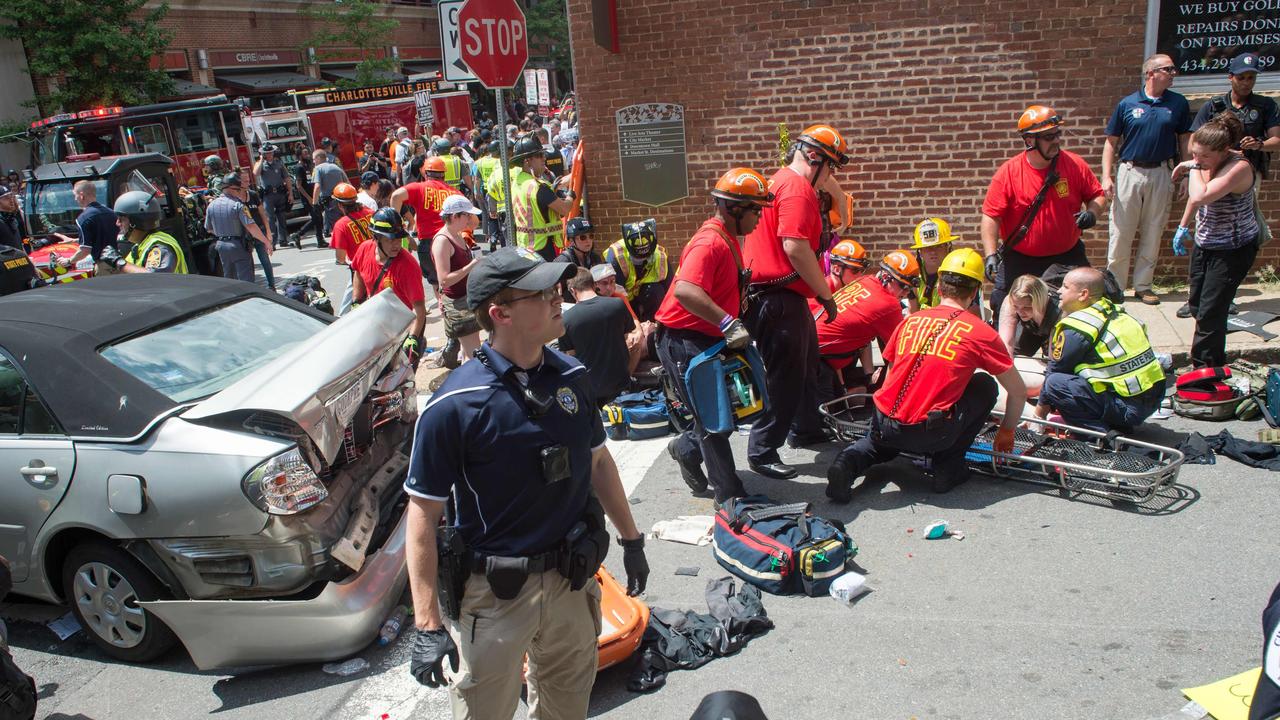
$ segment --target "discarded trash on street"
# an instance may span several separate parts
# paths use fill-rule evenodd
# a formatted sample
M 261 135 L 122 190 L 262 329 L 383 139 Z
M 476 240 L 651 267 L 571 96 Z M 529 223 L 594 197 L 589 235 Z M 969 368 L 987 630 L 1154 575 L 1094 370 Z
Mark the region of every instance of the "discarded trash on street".
M 378 638 L 378 644 L 384 646 L 393 642 L 398 636 L 401 630 L 404 626 L 409 614 L 408 608 L 403 605 L 399 605 L 394 610 L 381 627 Z
M 946 520 L 938 520 L 925 527 L 924 538 L 930 540 L 947 537 L 948 533 L 948 524 Z
M 363 658 L 352 658 L 340 663 L 329 663 L 322 666 L 322 670 L 326 673 L 346 677 L 367 670 L 370 666 L 369 662 Z
M 850 604 L 857 598 L 870 590 L 865 581 L 865 576 L 855 572 L 849 571 L 838 577 L 830 586 L 829 593 L 835 599 L 846 604 Z
M 686 576 L 695 577 L 700 573 L 700 568 L 695 566 L 681 566 L 675 570 L 674 574 L 678 576 Z
M 655 523 L 651 530 L 653 538 L 694 545 L 705 545 L 711 543 L 714 520 L 713 516 L 698 515 L 696 516 L 679 516 L 674 520 L 662 520 Z
M 1183 694 L 1203 708 L 1217 720 L 1247 720 L 1249 713 L 1249 707 L 1241 701 L 1240 692 L 1243 687 L 1249 694 L 1256 686 L 1262 669 L 1258 667 L 1212 683 L 1183 690 Z
M 57 636 L 61 640 L 65 640 L 81 630 L 82 628 L 71 611 L 57 619 L 46 624 Z

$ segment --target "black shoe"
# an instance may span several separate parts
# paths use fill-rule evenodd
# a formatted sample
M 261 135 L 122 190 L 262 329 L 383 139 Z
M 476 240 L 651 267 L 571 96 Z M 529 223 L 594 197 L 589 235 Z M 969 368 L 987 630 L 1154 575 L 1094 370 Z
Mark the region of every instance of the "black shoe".
M 953 476 L 946 476 L 939 474 L 934 475 L 932 488 L 934 493 L 939 494 L 944 494 L 964 483 L 969 479 L 967 469 L 960 474 Z
M 1229 306 L 1228 313 L 1230 315 L 1238 315 L 1238 310 L 1236 305 L 1233 301 Z
M 832 442 L 832 437 L 826 430 L 821 430 L 812 433 L 798 434 L 792 433 L 787 436 L 786 442 L 788 446 L 795 449 Z
M 788 479 L 796 477 L 798 473 L 795 469 L 779 460 L 767 463 L 758 463 L 753 461 L 749 461 L 749 465 L 751 469 L 762 476 L 774 479 Z
M 696 495 L 704 494 L 708 488 L 708 481 L 699 463 L 685 462 L 677 453 L 675 448 L 679 438 L 671 438 L 667 446 L 667 451 L 680 468 L 682 478 L 691 491 Z
M 300 235 L 294 235 L 293 239 L 296 249 L 302 250 L 302 241 Z
M 827 472 L 827 486 L 825 494 L 833 502 L 839 504 L 848 504 L 852 499 L 851 489 L 853 478 L 843 458 L 838 456 L 832 463 Z
M 317 248 L 322 249 L 330 247 L 329 243 L 318 239 L 317 244 Z
M 1184 319 L 1190 318 L 1194 313 L 1189 304 L 1190 303 L 1184 303 L 1176 312 L 1176 317 Z

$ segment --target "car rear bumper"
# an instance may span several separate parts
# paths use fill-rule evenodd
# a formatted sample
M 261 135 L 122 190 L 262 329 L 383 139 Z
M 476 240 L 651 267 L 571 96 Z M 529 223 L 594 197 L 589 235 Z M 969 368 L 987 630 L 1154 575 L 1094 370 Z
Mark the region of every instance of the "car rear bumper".
M 405 536 L 408 513 L 404 513 L 381 549 L 369 556 L 360 572 L 341 582 L 330 583 L 314 598 L 307 600 L 185 600 L 144 602 L 140 604 L 168 625 L 181 640 L 199 669 L 335 660 L 351 656 L 372 642 L 406 586 Z

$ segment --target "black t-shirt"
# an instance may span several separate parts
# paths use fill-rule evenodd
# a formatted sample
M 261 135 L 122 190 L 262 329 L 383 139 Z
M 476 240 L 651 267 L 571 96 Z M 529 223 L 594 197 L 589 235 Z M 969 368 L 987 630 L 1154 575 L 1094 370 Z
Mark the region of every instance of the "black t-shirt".
M 24 250 L 21 234 L 15 231 L 14 227 L 0 217 L 0 245 L 5 245 L 16 248 L 19 250 Z
M 539 208 L 545 218 L 550 218 L 550 206 L 558 199 L 558 195 L 550 186 L 540 182 L 537 191 L 535 200 L 539 206 Z
M 625 336 L 636 326 L 621 298 L 598 296 L 579 303 L 564 313 L 565 334 L 558 340 L 561 351 L 574 351 L 576 358 L 588 369 L 588 383 L 598 404 L 611 400 L 624 389 L 629 381 L 629 358 Z
M 1245 135 L 1265 141 L 1268 129 L 1280 125 L 1280 108 L 1274 99 L 1252 92 L 1243 107 L 1236 108 L 1229 92 L 1205 103 L 1198 112 L 1190 128 L 1193 132 L 1206 123 L 1216 115 L 1230 109 L 1242 123 Z M 1257 170 L 1265 175 L 1270 161 L 1269 152 L 1257 150 L 1245 150 L 1244 155 Z
M 546 166 L 548 171 L 556 178 L 561 177 L 564 173 L 564 159 L 560 152 L 553 150 L 546 152 Z

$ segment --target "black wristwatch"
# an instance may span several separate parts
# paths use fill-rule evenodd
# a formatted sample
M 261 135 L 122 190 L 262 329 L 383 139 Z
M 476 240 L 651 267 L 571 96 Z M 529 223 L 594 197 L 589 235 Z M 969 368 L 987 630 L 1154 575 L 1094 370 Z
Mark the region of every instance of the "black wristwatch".
M 617 543 L 624 548 L 629 547 L 637 547 L 644 548 L 644 536 L 642 533 L 640 536 L 634 539 L 628 540 L 620 537 L 617 539 Z

